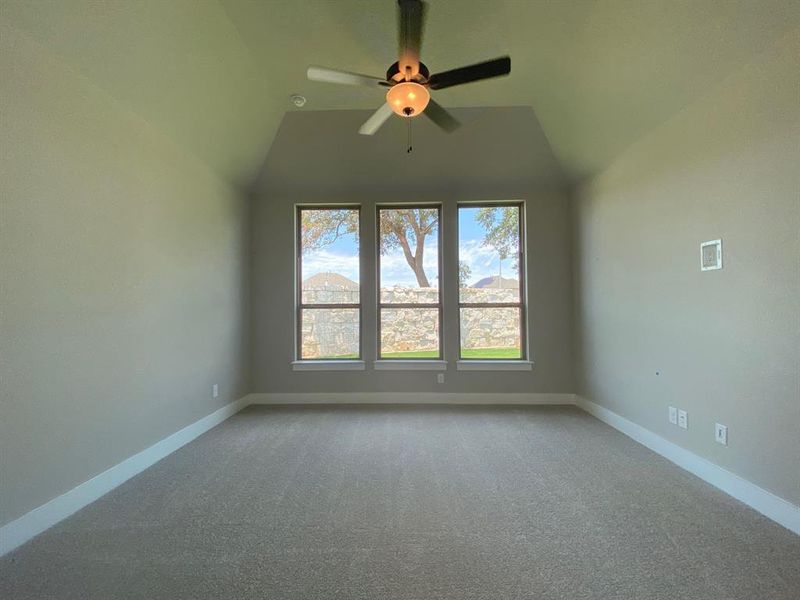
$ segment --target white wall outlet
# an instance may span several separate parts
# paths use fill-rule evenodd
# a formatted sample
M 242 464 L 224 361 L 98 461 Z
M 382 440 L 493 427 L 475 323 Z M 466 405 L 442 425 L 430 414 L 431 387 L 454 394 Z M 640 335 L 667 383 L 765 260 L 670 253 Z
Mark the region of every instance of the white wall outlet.
M 678 415 L 678 425 L 680 428 L 687 429 L 688 427 L 688 415 L 686 411 L 680 409 L 677 411 Z
M 678 413 L 677 408 L 673 407 L 674 406 L 670 406 L 668 407 L 669 411 L 669 422 L 672 424 L 676 425 L 678 421 Z
M 213 384 L 212 387 L 212 398 L 218 398 L 219 394 L 219 388 L 218 384 Z
M 445 375 L 444 373 L 440 373 L 438 374 L 437 375 L 437 383 L 442 384 L 445 382 Z
M 715 441 L 723 445 L 727 445 L 727 426 L 723 425 L 719 423 L 715 423 Z

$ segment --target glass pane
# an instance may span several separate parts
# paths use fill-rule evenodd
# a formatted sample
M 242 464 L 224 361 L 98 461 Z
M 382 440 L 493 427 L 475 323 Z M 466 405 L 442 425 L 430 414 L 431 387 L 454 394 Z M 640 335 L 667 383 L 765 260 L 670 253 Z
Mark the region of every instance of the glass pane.
M 345 308 L 343 309 L 302 309 L 301 314 L 301 359 L 338 359 L 359 358 L 359 309 Z
M 393 309 L 383 308 L 381 312 L 381 323 L 380 358 L 440 358 L 439 349 L 439 312 L 437 308 L 417 308 Z
M 439 303 L 439 260 L 438 253 L 439 213 L 438 208 L 380 208 L 379 213 L 380 274 L 380 300 L 384 303 Z
M 461 358 L 468 359 L 519 359 L 523 358 L 520 335 L 521 308 L 476 308 L 460 308 Z
M 521 206 L 509 206 L 483 207 L 459 206 L 459 271 L 460 303 L 498 303 L 519 302 L 521 298 L 519 276 L 520 234 L 519 225 Z
M 302 295 L 302 304 L 359 304 L 359 213 L 358 209 L 300 209 L 300 228 Z

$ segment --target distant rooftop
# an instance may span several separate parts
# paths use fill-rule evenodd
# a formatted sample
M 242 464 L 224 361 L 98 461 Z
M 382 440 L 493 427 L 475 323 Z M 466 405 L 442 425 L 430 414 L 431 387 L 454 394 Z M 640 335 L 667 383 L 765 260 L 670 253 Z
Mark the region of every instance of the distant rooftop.
M 501 276 L 490 276 L 481 279 L 469 287 L 481 289 L 484 288 L 507 289 L 519 289 L 519 284 L 516 279 L 500 277 Z
M 314 275 L 303 281 L 303 289 L 324 290 L 359 290 L 359 284 L 340 274 L 331 272 L 322 272 Z

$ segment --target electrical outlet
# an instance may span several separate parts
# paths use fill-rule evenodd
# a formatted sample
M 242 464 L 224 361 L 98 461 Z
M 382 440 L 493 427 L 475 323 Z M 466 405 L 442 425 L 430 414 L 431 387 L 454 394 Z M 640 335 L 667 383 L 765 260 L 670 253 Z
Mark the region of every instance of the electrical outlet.
M 688 415 L 686 411 L 680 409 L 677 411 L 678 415 L 678 425 L 680 428 L 687 429 L 688 427 Z
M 676 425 L 678 421 L 678 413 L 677 408 L 673 407 L 674 406 L 669 406 L 669 422 L 672 424 Z
M 715 423 L 715 441 L 723 445 L 727 445 L 727 426 L 723 425 L 719 423 Z
M 218 398 L 219 394 L 219 388 L 218 384 L 213 384 L 212 387 L 212 398 Z
M 442 384 L 445 382 L 445 375 L 444 373 L 440 373 L 438 374 L 437 375 L 437 383 Z

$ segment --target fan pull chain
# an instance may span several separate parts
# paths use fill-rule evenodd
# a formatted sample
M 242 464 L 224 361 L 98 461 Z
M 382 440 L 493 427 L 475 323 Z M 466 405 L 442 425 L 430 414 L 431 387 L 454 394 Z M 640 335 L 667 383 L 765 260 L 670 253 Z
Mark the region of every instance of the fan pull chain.
M 408 142 L 407 153 L 411 153 L 413 149 L 412 144 L 411 118 L 407 118 L 408 128 Z

